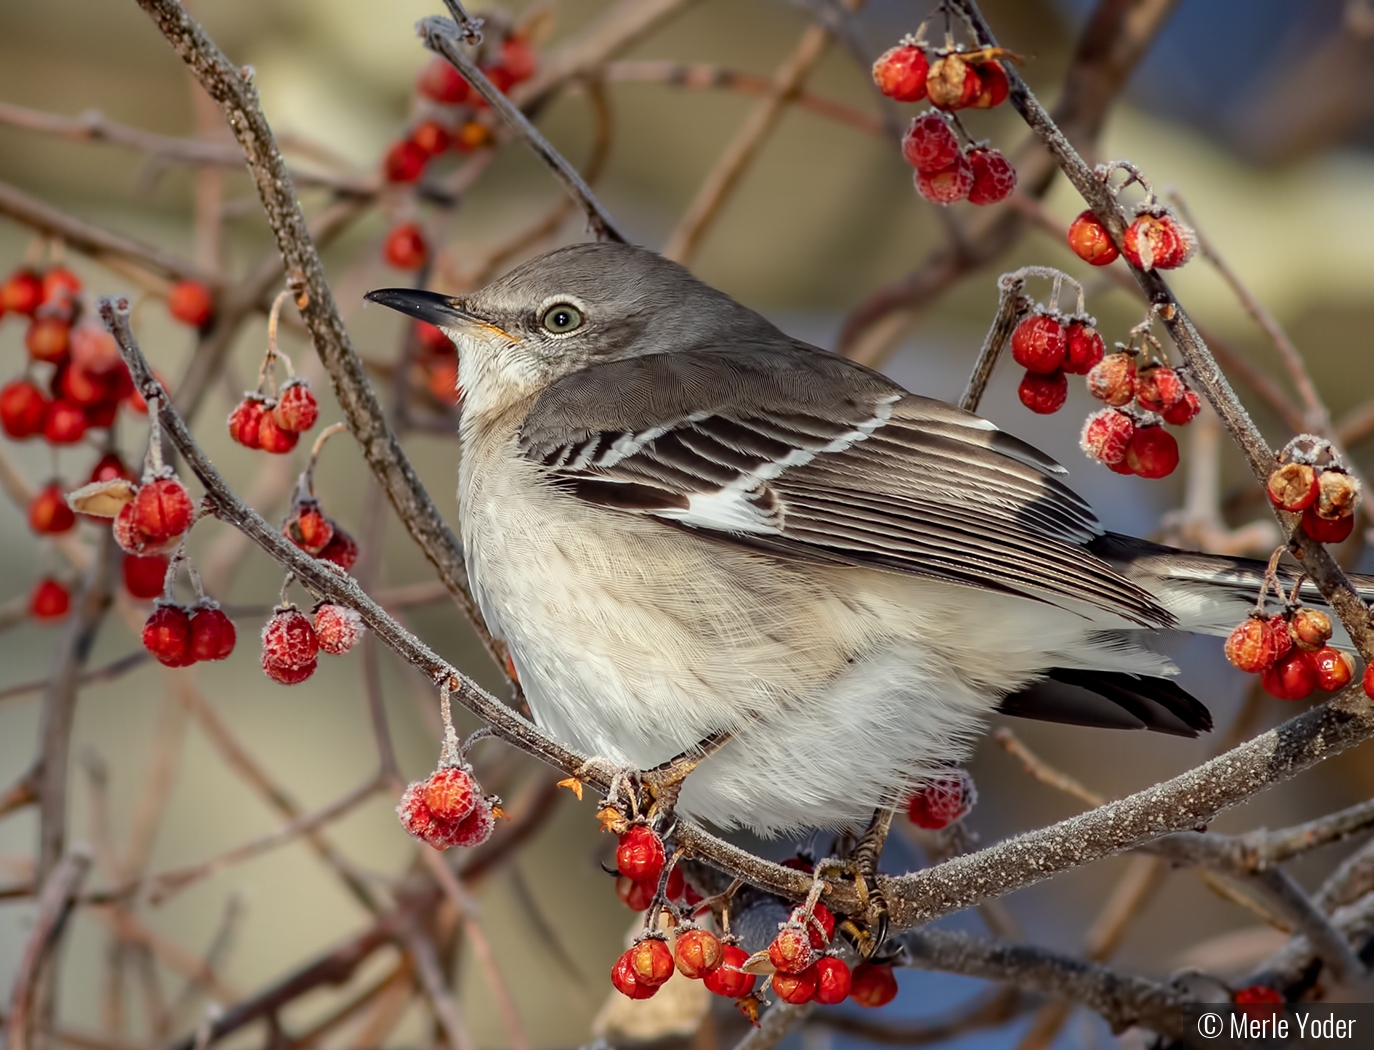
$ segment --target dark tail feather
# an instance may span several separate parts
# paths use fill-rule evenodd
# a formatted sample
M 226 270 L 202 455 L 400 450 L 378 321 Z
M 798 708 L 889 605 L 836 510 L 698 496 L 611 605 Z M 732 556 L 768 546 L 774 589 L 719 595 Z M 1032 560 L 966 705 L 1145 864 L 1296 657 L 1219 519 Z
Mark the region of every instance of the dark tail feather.
M 1056 668 L 1049 671 L 1047 677 L 1005 698 L 999 706 L 1000 712 L 1030 719 L 1102 728 L 1144 729 L 1179 736 L 1196 737 L 1200 731 L 1210 731 L 1213 725 L 1210 713 L 1203 704 L 1170 680 L 1156 677 L 1141 677 L 1125 673 Z

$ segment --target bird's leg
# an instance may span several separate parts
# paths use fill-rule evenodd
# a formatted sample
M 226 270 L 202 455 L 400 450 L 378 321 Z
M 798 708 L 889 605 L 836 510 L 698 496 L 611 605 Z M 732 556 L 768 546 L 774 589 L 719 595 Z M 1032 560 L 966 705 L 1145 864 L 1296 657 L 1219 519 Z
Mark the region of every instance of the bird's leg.
M 693 747 L 670 760 L 641 774 L 640 778 L 648 803 L 648 816 L 651 822 L 666 825 L 672 823 L 673 813 L 687 776 L 703 761 L 719 751 L 731 738 L 729 731 L 722 731 L 706 738 Z
M 868 827 L 860 838 L 847 860 L 822 862 L 853 877 L 860 905 L 860 915 L 846 919 L 839 925 L 850 935 L 863 958 L 870 958 L 880 949 L 886 938 L 890 919 L 889 907 L 877 885 L 876 875 L 882 852 L 892 824 L 893 812 L 889 807 L 876 810 Z M 818 865 L 817 872 L 818 878 L 824 865 Z

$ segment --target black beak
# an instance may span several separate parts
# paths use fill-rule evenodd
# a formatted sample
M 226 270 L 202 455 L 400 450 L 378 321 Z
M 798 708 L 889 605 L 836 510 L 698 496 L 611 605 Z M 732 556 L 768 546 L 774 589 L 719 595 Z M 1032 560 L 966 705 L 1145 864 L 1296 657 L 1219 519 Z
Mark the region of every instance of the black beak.
M 364 298 L 434 325 L 452 328 L 468 325 L 490 328 L 490 323 L 459 308 L 459 300 L 431 291 L 417 289 L 389 288 L 371 291 L 365 294 Z

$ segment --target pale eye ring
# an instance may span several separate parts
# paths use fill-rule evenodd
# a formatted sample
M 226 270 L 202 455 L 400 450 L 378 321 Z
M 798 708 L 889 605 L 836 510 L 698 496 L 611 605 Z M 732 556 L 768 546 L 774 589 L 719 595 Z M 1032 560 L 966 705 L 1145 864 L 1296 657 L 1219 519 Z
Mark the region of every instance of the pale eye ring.
M 574 331 L 583 324 L 583 316 L 579 309 L 568 302 L 559 302 L 552 305 L 545 310 L 541 318 L 541 324 L 549 332 L 555 334 L 564 334 Z

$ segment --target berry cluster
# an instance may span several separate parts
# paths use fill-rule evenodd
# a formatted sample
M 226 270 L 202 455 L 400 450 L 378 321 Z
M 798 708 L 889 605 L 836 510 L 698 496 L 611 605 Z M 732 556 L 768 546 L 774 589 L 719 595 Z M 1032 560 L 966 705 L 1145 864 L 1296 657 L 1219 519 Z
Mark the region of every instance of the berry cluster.
M 295 448 L 301 434 L 311 429 L 320 416 L 318 403 L 306 380 L 296 377 L 290 359 L 277 348 L 277 334 L 280 312 L 284 302 L 292 293 L 288 289 L 277 296 L 269 313 L 268 346 L 259 372 L 257 389 L 246 393 L 243 399 L 231 412 L 227 420 L 228 433 L 233 440 L 244 447 L 274 454 L 284 454 Z M 278 394 L 275 384 L 274 363 L 281 360 L 288 378 Z M 270 380 L 271 392 L 267 390 Z
M 313 618 L 305 616 L 295 605 L 279 606 L 262 630 L 261 666 L 267 676 L 281 685 L 294 685 L 303 682 L 312 676 L 318 665 L 318 654 L 342 655 L 348 652 L 361 637 L 365 629 L 357 610 L 323 601 L 314 608 Z
M 461 398 L 462 391 L 458 383 L 458 361 L 456 348 L 452 341 L 437 327 L 424 322 L 415 322 L 419 352 L 416 356 L 416 366 L 423 380 L 425 388 L 436 401 L 445 406 L 456 405 Z
M 1145 187 L 1145 198 L 1130 210 L 1131 220 L 1124 232 L 1120 247 L 1113 241 L 1109 231 L 1091 209 L 1083 211 L 1070 225 L 1067 238 L 1070 247 L 1078 257 L 1095 266 L 1106 266 L 1123 254 L 1131 264 L 1143 270 L 1165 270 L 1180 267 L 1191 258 L 1197 247 L 1196 234 L 1168 207 L 1160 203 L 1146 179 L 1132 164 L 1118 161 L 1098 167 L 1097 175 L 1105 184 L 1116 170 L 1126 170 L 1128 178 L 1114 193 L 1135 182 Z
M 1013 359 L 1027 370 L 1018 386 L 1018 397 L 1027 408 L 1038 414 L 1050 414 L 1058 411 L 1066 402 L 1068 391 L 1067 374 L 1086 374 L 1101 361 L 1104 353 L 1104 341 L 1093 325 L 1093 319 L 1083 314 L 1065 315 L 1053 309 L 1037 308 L 1035 312 L 1023 319 L 1014 330 L 1010 341 Z
M 168 667 L 185 667 L 197 662 L 223 660 L 231 654 L 236 642 L 236 632 L 233 623 L 214 601 L 203 597 L 194 607 L 188 607 L 171 600 L 158 600 L 142 631 L 142 644 L 159 662 Z
M 1001 59 L 1010 53 L 996 49 L 966 51 L 947 48 L 930 51 L 936 57 L 931 61 L 919 32 L 884 53 L 875 61 L 872 71 L 874 81 L 884 95 L 900 102 L 917 102 L 927 98 L 933 106 L 945 111 L 994 108 L 1006 100 L 1010 89 L 1009 79 Z
M 1344 688 L 1354 677 L 1355 663 L 1348 654 L 1329 645 L 1333 630 L 1329 616 L 1321 611 L 1302 607 L 1292 602 L 1280 614 L 1266 615 L 1260 608 L 1231 632 L 1224 645 L 1225 656 L 1235 666 L 1245 672 L 1260 675 L 1263 689 L 1278 700 L 1304 700 L 1318 689 L 1334 691 Z M 1374 696 L 1374 677 L 1367 670 L 1364 681 L 1365 690 Z
M 947 772 L 926 782 L 920 790 L 912 795 L 907 803 L 908 816 L 912 823 L 921 828 L 929 830 L 941 830 L 963 819 L 971 811 L 977 800 L 977 793 L 972 777 L 962 768 L 952 768 Z
M 1301 528 L 1311 539 L 1324 543 L 1341 543 L 1351 535 L 1360 498 L 1359 483 L 1338 460 L 1328 444 L 1320 440 L 1302 437 L 1291 442 L 1280 455 L 1280 463 L 1267 480 L 1266 490 L 1272 503 L 1282 510 L 1301 514 Z
M 296 546 L 314 557 L 337 565 L 347 573 L 356 562 L 359 551 L 356 541 L 342 526 L 324 514 L 317 499 L 312 496 L 298 496 L 293 502 L 292 509 L 282 530 L 284 536 Z
M 903 157 L 917 170 L 914 179 L 917 190 L 926 200 L 944 205 L 966 200 L 976 205 L 992 204 L 1005 199 L 1016 186 L 1016 172 L 1002 153 L 985 145 L 970 145 L 961 148 L 953 126 L 945 115 L 932 111 L 913 120 L 902 140 Z
M 407 832 L 437 850 L 459 847 L 473 847 L 484 843 L 491 835 L 495 825 L 496 810 L 493 798 L 484 797 L 470 767 L 461 762 L 453 765 L 442 764 L 427 779 L 409 784 L 402 795 L 396 810 L 401 823 Z
M 821 954 L 833 939 L 836 919 L 824 904 L 816 902 L 809 911 L 804 907 L 796 909 L 767 948 L 769 958 L 775 968 L 772 978 L 772 989 L 782 1001 L 797 1005 L 812 1001 L 827 1005 L 839 1004 L 852 993 L 853 975 L 848 965 L 834 954 Z

